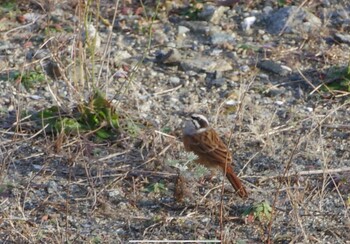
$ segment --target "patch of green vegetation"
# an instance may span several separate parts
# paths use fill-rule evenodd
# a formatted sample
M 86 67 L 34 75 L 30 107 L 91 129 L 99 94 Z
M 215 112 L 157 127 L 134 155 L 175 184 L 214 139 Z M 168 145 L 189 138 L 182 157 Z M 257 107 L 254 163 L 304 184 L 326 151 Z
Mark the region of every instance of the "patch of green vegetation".
M 101 92 L 97 91 L 92 97 L 88 104 L 79 106 L 78 110 L 79 110 L 82 116 L 82 120 L 86 123 L 87 129 L 95 129 L 104 125 L 102 124 L 105 123 L 109 126 L 114 129 L 119 128 L 119 117 L 114 108 L 111 104 L 104 96 Z
M 62 32 L 62 30 L 55 25 L 51 25 L 47 26 L 44 30 L 45 36 L 49 36 L 56 33 Z
M 180 14 L 180 15 L 185 16 L 190 20 L 197 20 L 199 19 L 199 15 L 202 10 L 203 6 L 204 5 L 200 2 L 202 1 L 195 1 L 195 2 L 190 4 L 188 7 L 181 9 Z
M 92 242 L 90 243 L 97 244 L 103 243 L 103 242 L 100 236 L 97 236 L 93 237 L 90 241 Z
M 36 83 L 40 83 L 44 81 L 45 79 L 45 75 L 42 73 L 35 71 L 27 71 L 24 73 L 18 73 L 14 76 L 14 80 L 17 82 L 19 82 L 24 86 L 26 90 L 29 90 L 33 88 Z
M 147 192 L 152 193 L 156 193 L 158 194 L 166 191 L 168 189 L 164 186 L 166 185 L 162 182 L 156 182 L 158 183 L 153 183 L 148 186 L 145 190 Z
M 269 202 L 265 200 L 260 203 L 256 204 L 244 211 L 243 215 L 248 217 L 249 219 L 250 217 L 250 221 L 255 221 L 253 220 L 258 219 L 261 223 L 270 221 L 271 220 L 272 212 L 272 208 L 269 203 Z
M 167 127 L 164 127 L 160 130 L 164 133 L 167 133 L 168 134 L 172 131 L 171 127 L 165 126 Z
M 140 131 L 140 127 L 133 121 L 132 120 L 128 120 L 127 123 L 127 127 L 126 129 L 129 135 L 133 137 L 137 137 L 138 134 L 139 136 Z
M 350 92 L 350 64 L 346 67 L 333 67 L 329 72 L 326 79 L 332 81 L 328 83 L 323 85 L 322 89 L 324 90 L 322 91 L 337 91 L 335 90 Z
M 56 106 L 54 106 L 47 109 L 43 110 L 36 114 L 34 114 L 33 118 L 40 123 L 40 127 L 44 127 L 47 123 L 48 125 L 48 131 L 52 131 L 55 127 L 56 128 L 57 117 L 59 113 L 59 108 Z
M 65 114 L 60 111 L 59 107 L 55 106 L 45 109 L 33 115 L 33 121 L 40 125 L 40 128 L 47 126 L 46 131 L 57 133 L 63 132 L 69 134 L 89 133 L 94 134 L 101 139 L 108 139 L 112 137 L 116 134 L 115 132 L 119 127 L 119 118 L 118 114 L 108 100 L 106 100 L 101 92 L 96 92 L 91 98 L 89 102 L 78 106 L 76 113 L 71 115 Z
M 290 3 L 290 1 L 288 0 L 277 0 L 277 2 L 278 6 L 283 7 L 286 5 Z
M 0 13 L 2 14 L 8 12 L 10 12 L 16 10 L 17 4 L 16 6 L 16 1 L 14 0 L 9 0 L 2 2 L 0 5 Z
M 239 49 L 249 52 L 247 51 L 254 53 L 259 51 L 259 47 L 253 45 L 245 44 L 239 44 L 238 46 L 237 44 L 237 49 Z

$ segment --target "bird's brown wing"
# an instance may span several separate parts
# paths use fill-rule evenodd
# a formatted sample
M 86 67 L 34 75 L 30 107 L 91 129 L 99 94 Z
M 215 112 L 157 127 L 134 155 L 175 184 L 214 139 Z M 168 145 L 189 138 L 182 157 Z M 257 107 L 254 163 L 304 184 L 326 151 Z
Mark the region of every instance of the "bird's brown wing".
M 193 135 L 187 144 L 187 149 L 192 151 L 199 156 L 204 155 L 207 160 L 214 164 L 221 164 L 226 162 L 230 165 L 232 160 L 231 154 L 226 145 L 222 141 L 216 132 L 211 128 L 209 133 L 201 133 Z M 207 136 L 210 135 L 210 137 Z

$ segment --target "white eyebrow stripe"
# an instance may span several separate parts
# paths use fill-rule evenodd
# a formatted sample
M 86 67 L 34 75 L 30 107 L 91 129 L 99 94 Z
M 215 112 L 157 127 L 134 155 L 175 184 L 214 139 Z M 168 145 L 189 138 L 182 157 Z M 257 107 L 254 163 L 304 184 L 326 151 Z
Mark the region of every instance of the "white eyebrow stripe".
M 200 129 L 201 128 L 199 123 L 196 119 L 192 119 L 193 124 L 195 125 L 196 129 Z

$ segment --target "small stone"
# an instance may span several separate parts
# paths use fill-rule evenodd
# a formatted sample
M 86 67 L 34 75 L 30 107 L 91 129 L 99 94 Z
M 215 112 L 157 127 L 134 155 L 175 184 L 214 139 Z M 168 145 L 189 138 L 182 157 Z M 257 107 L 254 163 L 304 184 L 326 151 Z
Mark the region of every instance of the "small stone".
M 47 192 L 50 194 L 54 193 L 58 191 L 58 184 L 54 181 L 49 181 L 47 187 Z
M 247 65 L 244 65 L 239 68 L 241 72 L 242 71 L 244 73 L 248 72 L 250 69 L 251 68 Z
M 132 57 L 132 56 L 129 52 L 124 50 L 119 50 L 121 51 L 117 51 L 114 56 L 115 56 L 115 59 L 120 60 L 122 60 L 127 59 Z
M 224 32 L 215 32 L 210 35 L 212 45 L 220 45 L 222 44 L 229 43 L 235 44 L 235 39 L 232 34 L 231 34 Z
M 114 197 L 122 195 L 121 194 L 119 190 L 115 189 L 114 190 L 108 191 L 108 196 L 110 197 Z
M 37 171 L 38 171 L 42 170 L 43 166 L 42 165 L 32 164 L 33 168 Z
M 256 19 L 256 17 L 254 16 L 250 16 L 252 17 L 248 17 L 243 20 L 242 25 L 242 29 L 247 32 L 248 31 L 250 30 L 251 26 L 255 23 Z
M 194 33 L 200 34 L 204 34 L 207 35 L 210 31 L 211 29 L 209 25 L 208 27 L 208 22 L 206 21 L 183 21 L 179 24 L 188 28 Z
M 334 37 L 336 41 L 340 42 L 341 43 L 345 43 L 349 45 L 350 45 L 350 36 L 349 34 L 345 34 L 335 33 Z
M 184 26 L 178 26 L 178 35 L 183 35 L 190 31 L 190 29 Z
M 290 72 L 288 68 L 287 70 L 287 66 L 282 66 L 282 65 L 275 62 L 271 60 L 262 60 L 258 62 L 257 67 L 263 70 L 277 74 L 283 76 L 287 75 Z
M 30 98 L 34 100 L 39 100 L 43 97 L 36 95 L 30 95 Z
M 199 15 L 199 17 L 204 19 L 214 24 L 219 24 L 225 11 L 226 11 L 230 8 L 222 6 L 217 7 L 212 5 L 205 5 Z
M 159 30 L 156 30 L 158 31 L 155 31 L 153 40 L 158 44 L 162 45 L 169 42 L 169 38 L 167 34 L 166 35 L 163 31 Z
M 273 8 L 271 6 L 267 6 L 263 8 L 263 13 L 267 15 L 272 11 L 273 11 Z
M 284 102 L 282 101 L 276 101 L 275 104 L 280 106 L 284 104 Z
M 158 51 L 156 54 L 156 59 L 155 59 L 157 63 L 161 63 L 169 65 L 175 65 L 179 63 L 181 59 L 181 55 L 180 54 L 177 50 L 178 49 L 172 49 L 165 53 L 161 51 Z
M 216 87 L 220 87 L 224 85 L 225 83 L 225 79 L 223 78 L 219 78 L 215 79 L 212 79 L 208 81 L 208 87 L 210 88 L 214 86 Z
M 180 84 L 181 81 L 179 77 L 173 77 L 175 76 L 169 78 L 169 83 L 175 86 Z
M 306 107 L 306 109 L 305 107 L 306 111 L 311 112 L 313 112 L 313 108 L 311 107 Z

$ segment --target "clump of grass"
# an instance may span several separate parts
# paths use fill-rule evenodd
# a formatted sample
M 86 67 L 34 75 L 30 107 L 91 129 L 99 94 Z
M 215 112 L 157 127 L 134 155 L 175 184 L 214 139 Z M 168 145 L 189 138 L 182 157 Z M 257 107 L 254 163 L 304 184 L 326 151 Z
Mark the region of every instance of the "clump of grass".
M 97 138 L 106 139 L 110 138 L 116 134 L 115 132 L 119 127 L 119 115 L 115 108 L 111 104 L 100 92 L 96 92 L 87 103 L 79 104 L 75 113 L 71 115 L 62 113 L 59 107 L 55 106 L 45 109 L 37 113 L 33 114 L 34 121 L 41 127 L 47 127 L 46 130 L 56 133 L 64 132 L 68 134 L 74 134 L 87 133 L 96 134 Z
M 165 182 L 160 181 L 160 182 L 153 183 L 149 185 L 145 188 L 145 192 L 159 194 L 165 192 L 166 192 L 167 189 L 164 183 Z
M 16 83 L 21 83 L 27 91 L 28 90 L 33 89 L 36 83 L 41 83 L 45 80 L 45 76 L 43 73 L 35 71 L 27 71 L 22 74 L 23 73 L 17 73 L 14 77 L 14 81 L 15 79 Z
M 202 10 L 203 6 L 204 5 L 200 2 L 194 1 L 194 2 L 189 4 L 189 6 L 187 6 L 182 9 L 180 9 L 180 13 L 182 16 L 186 16 L 189 20 L 197 20 L 199 19 L 199 15 Z
M 323 90 L 330 91 L 341 91 L 350 92 L 350 64 L 346 67 L 336 67 L 332 68 L 327 76 L 328 83 L 323 85 Z

